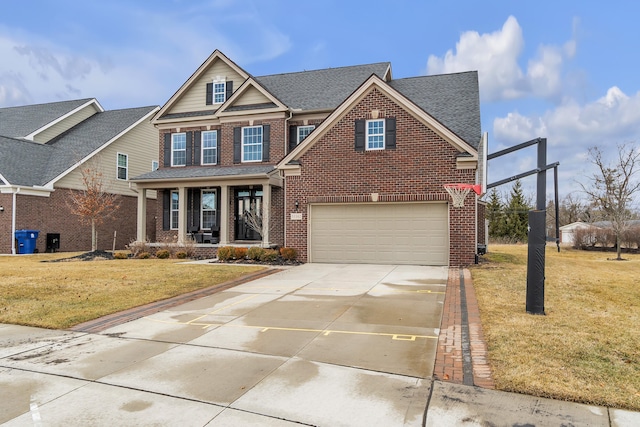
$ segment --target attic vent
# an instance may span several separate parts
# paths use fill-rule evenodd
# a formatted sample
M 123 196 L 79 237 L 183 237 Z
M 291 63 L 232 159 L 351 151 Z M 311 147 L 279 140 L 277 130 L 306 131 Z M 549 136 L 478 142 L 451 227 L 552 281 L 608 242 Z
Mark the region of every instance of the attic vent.
M 384 118 L 387 116 L 386 115 L 385 111 L 381 110 L 373 109 L 375 110 L 372 110 L 366 114 L 366 119 L 375 119 Z

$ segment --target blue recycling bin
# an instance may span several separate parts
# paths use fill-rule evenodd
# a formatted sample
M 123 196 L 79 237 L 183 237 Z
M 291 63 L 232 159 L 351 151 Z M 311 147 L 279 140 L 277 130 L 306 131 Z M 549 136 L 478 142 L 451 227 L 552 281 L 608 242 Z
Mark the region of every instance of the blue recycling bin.
M 15 237 L 18 242 L 18 246 L 17 250 L 18 254 L 34 254 L 36 247 L 36 241 L 39 234 L 39 230 L 15 230 Z

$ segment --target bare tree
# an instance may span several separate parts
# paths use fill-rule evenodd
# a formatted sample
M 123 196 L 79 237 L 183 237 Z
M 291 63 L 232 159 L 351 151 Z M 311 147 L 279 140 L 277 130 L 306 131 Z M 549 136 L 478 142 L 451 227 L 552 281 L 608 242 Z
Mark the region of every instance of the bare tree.
M 245 210 L 244 215 L 244 220 L 246 225 L 252 230 L 259 234 L 263 240 L 262 241 L 263 246 L 267 244 L 264 240 L 265 235 L 267 230 L 267 223 L 263 221 L 263 217 L 262 206 L 260 208 L 256 208 L 255 203 L 252 203 L 249 210 Z
M 68 204 L 72 213 L 80 217 L 80 221 L 84 224 L 91 225 L 92 240 L 91 248 L 92 252 L 97 250 L 97 234 L 96 227 L 112 216 L 120 208 L 120 199 L 118 195 L 107 191 L 103 180 L 103 176 L 97 165 L 86 165 L 80 170 L 83 189 L 78 191 L 72 191 L 68 199 Z
M 640 167 L 640 150 L 632 143 L 626 143 L 617 146 L 617 158 L 612 162 L 607 162 L 603 157 L 602 151 L 596 146 L 589 149 L 589 159 L 597 168 L 596 172 L 589 176 L 589 185 L 581 184 L 583 190 L 596 208 L 600 210 L 605 220 L 610 221 L 613 232 L 615 236 L 617 252 L 617 260 L 621 260 L 621 249 L 622 237 L 629 226 L 629 221 L 633 216 L 631 207 L 634 195 L 640 188 L 640 181 L 636 179 L 637 174 Z

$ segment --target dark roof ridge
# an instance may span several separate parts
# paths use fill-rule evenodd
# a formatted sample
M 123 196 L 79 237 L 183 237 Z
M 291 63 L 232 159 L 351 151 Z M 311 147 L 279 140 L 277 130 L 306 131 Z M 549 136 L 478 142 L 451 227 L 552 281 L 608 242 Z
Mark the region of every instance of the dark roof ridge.
M 95 97 L 88 97 L 90 98 L 69 99 L 71 100 L 60 101 L 46 102 L 34 104 L 28 104 L 16 106 L 6 107 L 0 107 L 0 110 L 15 109 L 17 108 L 34 107 L 49 105 L 54 104 L 58 104 L 74 102 L 81 102 L 79 101 L 87 102 L 96 99 Z
M 388 61 L 379 61 L 381 62 L 362 64 L 345 66 L 335 67 L 329 67 L 317 69 L 299 71 L 279 73 L 263 75 L 259 76 L 255 76 L 255 78 L 273 77 L 274 76 L 288 75 L 305 73 L 331 70 L 338 70 L 342 69 L 362 67 L 386 64 L 390 66 L 392 64 Z
M 432 77 L 445 76 L 459 75 L 463 74 L 478 73 L 478 71 L 476 70 L 469 70 L 467 71 L 462 71 L 449 73 L 431 74 L 426 75 L 414 76 L 398 78 L 394 78 L 392 81 L 406 80 Z

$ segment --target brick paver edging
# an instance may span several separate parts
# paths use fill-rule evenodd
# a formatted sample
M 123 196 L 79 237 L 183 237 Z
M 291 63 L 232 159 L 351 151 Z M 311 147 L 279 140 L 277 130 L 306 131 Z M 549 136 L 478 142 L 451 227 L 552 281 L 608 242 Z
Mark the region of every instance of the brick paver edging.
M 82 323 L 70 328 L 71 331 L 93 333 L 98 333 L 109 328 L 164 310 L 207 296 L 223 291 L 244 283 L 281 271 L 280 269 L 268 268 L 268 269 L 245 275 L 233 280 L 209 287 L 197 290 L 170 298 L 140 306 Z
M 449 272 L 437 349 L 434 371 L 434 379 L 462 384 L 471 382 L 476 386 L 493 389 L 495 386 L 487 356 L 487 347 L 483 337 L 478 305 L 470 273 L 467 269 L 450 268 Z M 465 375 L 465 366 L 472 369 L 472 379 Z

